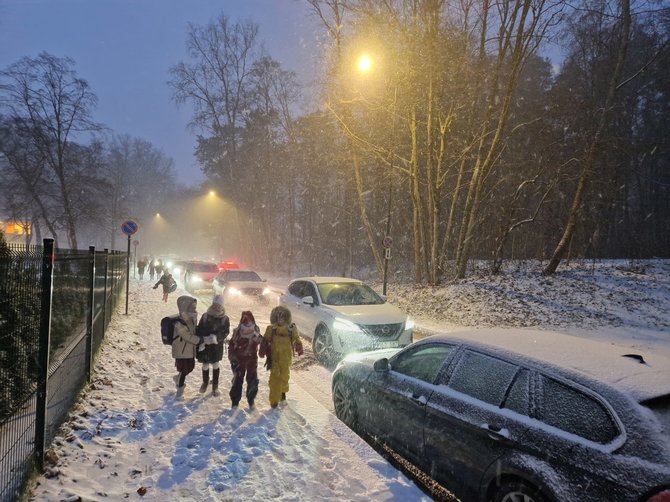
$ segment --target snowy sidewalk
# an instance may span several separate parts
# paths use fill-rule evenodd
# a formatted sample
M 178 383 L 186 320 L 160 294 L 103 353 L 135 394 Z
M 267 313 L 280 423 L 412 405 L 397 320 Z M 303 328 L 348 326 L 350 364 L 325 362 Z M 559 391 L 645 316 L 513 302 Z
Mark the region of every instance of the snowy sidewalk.
M 169 348 L 160 342 L 159 325 L 161 317 L 176 312 L 176 299 L 180 291 L 172 295 L 168 304 L 160 303 L 160 295 L 147 283 L 131 280 L 128 317 L 123 314 L 126 305 L 121 305 L 111 323 L 90 390 L 73 412 L 71 421 L 62 429 L 53 446 L 56 461 L 33 489 L 33 500 L 47 501 L 64 500 L 196 500 L 200 501 L 239 500 L 430 500 L 415 484 L 394 468 L 320 404 L 293 379 L 287 403 L 274 410 L 268 404 L 268 374 L 259 363 L 260 389 L 255 410 L 244 408 L 231 410 L 227 393 L 232 375 L 226 359 L 222 367 L 222 395 L 199 394 L 200 366 L 187 378 L 184 400 L 176 400 L 172 376 L 175 372 Z M 299 378 L 303 385 L 313 372 L 306 371 Z M 231 313 L 231 327 L 237 324 L 236 313 Z M 199 302 L 199 314 L 208 307 Z

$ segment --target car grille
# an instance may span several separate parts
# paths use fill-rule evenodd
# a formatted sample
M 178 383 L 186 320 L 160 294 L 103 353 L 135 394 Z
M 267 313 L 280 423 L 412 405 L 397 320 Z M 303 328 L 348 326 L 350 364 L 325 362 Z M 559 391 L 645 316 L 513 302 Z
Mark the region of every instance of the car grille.
M 242 288 L 240 291 L 242 294 L 252 296 L 261 296 L 263 292 L 263 289 L 255 288 Z
M 397 323 L 393 324 L 365 325 L 360 325 L 361 329 L 371 336 L 377 338 L 391 340 L 399 338 L 403 330 L 403 323 Z

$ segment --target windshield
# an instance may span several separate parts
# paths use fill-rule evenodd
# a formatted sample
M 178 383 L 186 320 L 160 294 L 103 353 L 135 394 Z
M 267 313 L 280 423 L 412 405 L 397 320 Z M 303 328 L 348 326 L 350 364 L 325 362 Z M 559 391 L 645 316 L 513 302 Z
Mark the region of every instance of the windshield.
M 252 271 L 229 271 L 226 276 L 228 281 L 262 281 L 258 274 Z
M 324 283 L 318 285 L 320 295 L 324 304 L 339 306 L 346 305 L 364 305 L 383 304 L 384 300 L 373 290 L 367 285 L 360 283 Z

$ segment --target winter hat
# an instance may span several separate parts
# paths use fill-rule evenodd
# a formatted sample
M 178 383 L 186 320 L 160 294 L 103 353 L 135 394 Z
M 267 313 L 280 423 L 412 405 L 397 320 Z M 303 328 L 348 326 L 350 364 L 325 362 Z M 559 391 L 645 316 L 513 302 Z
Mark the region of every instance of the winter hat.
M 240 321 L 240 325 L 251 323 L 251 324 L 255 324 L 255 319 L 251 311 L 243 311 L 241 315 Z
M 224 304 L 224 300 L 222 295 L 218 294 L 213 297 L 212 304 L 218 305 L 222 305 Z

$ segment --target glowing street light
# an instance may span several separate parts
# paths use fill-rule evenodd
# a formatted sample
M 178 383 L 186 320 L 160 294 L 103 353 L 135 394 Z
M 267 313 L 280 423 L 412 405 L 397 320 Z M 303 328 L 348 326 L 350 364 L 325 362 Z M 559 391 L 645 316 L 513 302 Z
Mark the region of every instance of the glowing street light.
M 373 66 L 373 60 L 368 54 L 364 54 L 359 57 L 357 65 L 358 70 L 362 73 L 367 73 L 371 71 Z

